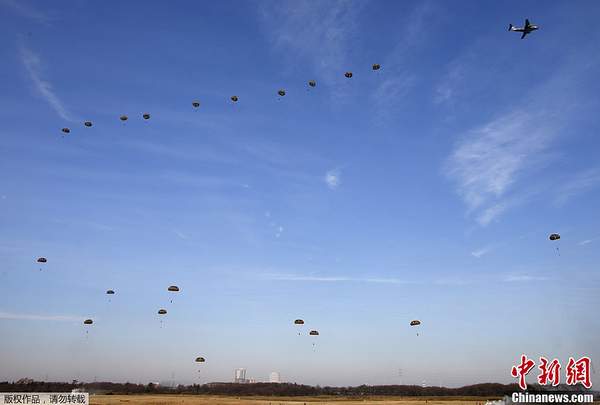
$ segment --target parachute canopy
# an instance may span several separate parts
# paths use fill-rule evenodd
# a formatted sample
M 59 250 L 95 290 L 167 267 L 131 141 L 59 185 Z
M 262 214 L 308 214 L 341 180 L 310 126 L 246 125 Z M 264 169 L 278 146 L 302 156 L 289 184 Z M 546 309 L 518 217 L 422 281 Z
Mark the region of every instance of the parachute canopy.
M 41 257 L 37 259 L 37 262 L 40 263 L 46 263 L 47 261 L 48 260 L 44 257 Z
M 352 78 L 353 74 L 353 73 L 349 71 L 345 73 L 345 77 L 348 78 Z
M 416 326 L 421 324 L 421 321 L 419 320 L 414 320 L 410 322 L 410 326 Z
M 314 336 L 318 336 L 319 334 L 320 333 L 316 330 L 311 330 L 309 333 L 309 335 Z
M 381 68 L 380 64 L 373 64 L 372 67 L 373 70 L 375 71 L 380 69 Z
M 308 85 L 311 87 L 316 87 L 316 81 L 314 80 L 310 80 L 309 82 L 308 80 Z
M 194 108 L 198 108 L 200 106 L 200 102 L 198 101 L 193 101 L 192 104 Z
M 205 358 L 203 357 L 197 357 L 195 360 L 195 362 L 205 362 Z
M 234 96 L 236 95 L 232 96 L 231 97 L 231 101 L 233 102 L 237 102 L 239 100 L 238 96 Z
M 92 122 L 90 121 L 85 121 L 84 124 L 86 127 L 90 127 L 92 126 Z
M 149 113 L 145 113 L 141 116 L 143 116 L 143 119 L 148 120 L 150 118 L 150 114 Z
M 87 319 L 83 321 L 84 325 L 89 325 L 93 324 L 93 320 L 91 319 Z
M 115 294 L 114 290 L 110 290 L 110 289 L 106 291 L 106 294 L 113 295 Z
M 167 314 L 167 311 L 164 309 L 159 309 L 158 312 L 159 315 L 163 315 Z
M 62 130 L 62 132 L 67 134 L 70 133 L 70 129 L 65 127 L 66 128 L 62 128 L 61 132 Z
M 304 320 L 300 319 L 296 319 L 294 322 L 294 324 L 298 325 L 302 325 L 304 324 Z
M 279 91 L 278 89 L 278 95 L 282 97 L 286 95 L 286 93 L 284 89 L 280 89 Z
M 558 240 L 560 239 L 560 235 L 558 233 L 554 233 L 550 235 L 549 234 L 549 238 L 551 241 Z
M 122 121 L 126 121 L 128 120 L 128 116 L 126 115 L 122 115 L 121 117 L 120 115 L 120 120 Z
M 168 291 L 173 292 L 178 292 L 180 291 L 179 287 L 178 287 L 174 285 L 168 287 Z

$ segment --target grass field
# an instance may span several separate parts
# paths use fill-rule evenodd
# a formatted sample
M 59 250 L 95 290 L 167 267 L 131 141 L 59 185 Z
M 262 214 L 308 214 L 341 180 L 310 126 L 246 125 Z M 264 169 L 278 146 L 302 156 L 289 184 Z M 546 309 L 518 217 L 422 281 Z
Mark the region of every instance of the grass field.
M 315 405 L 336 404 L 343 403 L 343 405 L 362 405 L 373 403 L 380 405 L 484 405 L 487 398 L 467 397 L 459 397 L 455 399 L 398 397 L 366 397 L 361 399 L 351 398 L 309 397 L 247 397 L 188 395 L 165 395 L 90 395 L 90 405 L 139 405 L 143 404 L 164 405 L 218 405 Z

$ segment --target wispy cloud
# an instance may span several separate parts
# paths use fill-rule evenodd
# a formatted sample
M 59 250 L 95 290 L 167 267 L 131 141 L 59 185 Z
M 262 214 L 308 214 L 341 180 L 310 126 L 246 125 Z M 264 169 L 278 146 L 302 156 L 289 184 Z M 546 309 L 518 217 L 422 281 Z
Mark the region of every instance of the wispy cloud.
M 173 231 L 177 237 L 178 236 L 180 239 L 187 240 L 188 238 L 188 236 L 184 233 L 176 229 L 173 230 Z
M 584 240 L 578 243 L 578 245 L 583 246 L 587 245 L 588 244 L 593 242 L 593 239 L 587 239 L 585 240 Z
M 338 169 L 334 169 L 327 172 L 324 177 L 324 180 L 327 185 L 330 189 L 336 189 L 341 183 L 341 171 Z
M 544 281 L 551 280 L 547 277 L 540 276 L 526 275 L 509 275 L 505 277 L 504 277 L 503 281 L 508 282 L 525 282 Z
M 0 311 L 0 319 L 9 320 L 20 320 L 43 321 L 51 321 L 72 322 L 76 322 L 81 321 L 86 318 L 82 316 L 64 315 L 54 315 L 32 314 L 26 314 L 12 313 Z
M 390 100 L 405 100 L 407 95 L 416 84 L 418 80 L 416 74 L 409 63 L 415 63 L 409 56 L 421 44 L 426 41 L 427 33 L 426 24 L 431 24 L 431 20 L 438 11 L 438 7 L 432 1 L 424 1 L 418 3 L 398 25 L 398 35 L 396 45 L 388 55 L 381 61 L 385 77 L 371 94 L 372 103 L 374 107 L 374 115 L 377 123 L 385 122 L 403 103 L 390 103 Z
M 262 3 L 259 9 L 260 17 L 268 37 L 275 49 L 285 51 L 286 56 L 295 60 L 303 58 L 308 61 L 322 78 L 331 80 L 335 77 L 333 71 L 339 71 L 351 46 L 350 39 L 358 17 L 362 8 L 361 4 L 347 0 L 341 0 L 325 2 L 314 2 L 305 0 L 290 2 L 283 2 L 277 1 Z
M 23 0 L 0 0 L 0 5 L 10 9 L 14 12 L 19 15 L 33 20 L 39 23 L 45 24 L 49 22 L 50 20 L 49 16 L 45 13 L 32 6 Z
M 569 179 L 558 190 L 555 201 L 557 205 L 562 205 L 572 198 L 589 191 L 600 185 L 600 168 L 592 168 L 587 170 L 577 173 Z
M 364 277 L 334 276 L 320 276 L 306 275 L 284 274 L 264 274 L 262 277 L 269 280 L 284 281 L 320 282 L 354 282 L 386 284 L 405 284 L 409 282 L 394 278 Z
M 477 220 L 484 227 L 515 203 L 515 199 L 506 199 L 506 193 L 526 170 L 540 165 L 542 160 L 547 157 L 543 152 L 548 148 L 558 131 L 558 123 L 552 119 L 552 115 L 545 112 L 522 111 L 516 110 L 491 121 L 486 124 L 467 132 L 457 143 L 445 167 L 447 175 L 458 184 L 458 193 L 463 197 L 469 212 L 478 211 Z
M 74 121 L 72 116 L 63 103 L 55 93 L 51 83 L 42 77 L 43 64 L 39 56 L 20 42 L 19 45 L 19 54 L 22 62 L 35 88 L 49 105 L 51 106 L 60 117 L 66 121 Z
M 476 258 L 479 258 L 485 255 L 491 251 L 491 248 L 489 247 L 484 247 L 471 252 L 471 255 Z

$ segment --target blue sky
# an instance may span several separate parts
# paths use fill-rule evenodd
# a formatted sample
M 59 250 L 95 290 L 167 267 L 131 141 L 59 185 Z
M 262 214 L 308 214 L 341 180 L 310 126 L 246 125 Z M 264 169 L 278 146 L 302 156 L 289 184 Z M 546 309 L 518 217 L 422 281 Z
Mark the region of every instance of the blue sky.
M 600 358 L 600 279 L 597 268 L 600 257 L 600 146 L 598 117 L 598 2 L 343 2 L 231 2 L 199 3 L 66 1 L 59 3 L 0 0 L 0 176 L 0 334 L 0 379 L 33 378 L 130 381 L 198 381 L 194 357 L 205 356 L 201 381 L 230 381 L 235 367 L 247 367 L 248 375 L 264 381 L 274 369 L 287 381 L 326 385 L 411 383 L 454 386 L 488 381 L 511 382 L 510 369 L 520 355 L 557 357 L 566 364 L 569 356 Z M 542 27 L 524 40 L 506 30 L 509 23 L 521 25 L 526 16 Z M 320 332 L 314 352 L 309 337 L 297 335 L 292 322 L 298 317 Z M 167 287 L 173 283 L 182 289 L 171 304 Z M 95 321 L 87 337 L 81 321 L 89 316 Z M 421 319 L 420 336 L 408 324 L 413 319 Z M 41 272 L 35 260 L 39 255 L 49 258 Z M 157 309 L 169 310 L 161 329 Z M 552 231 L 563 236 L 557 244 L 547 240 Z M 282 99 L 275 93 L 282 87 L 288 92 Z M 109 303 L 105 290 L 117 291 Z M 125 125 L 117 117 L 130 115 Z

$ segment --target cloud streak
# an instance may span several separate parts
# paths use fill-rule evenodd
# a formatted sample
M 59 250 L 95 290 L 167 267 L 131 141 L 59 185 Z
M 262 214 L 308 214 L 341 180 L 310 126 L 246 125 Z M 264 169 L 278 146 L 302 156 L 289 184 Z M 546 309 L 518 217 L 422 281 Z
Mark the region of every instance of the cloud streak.
M 471 255 L 476 258 L 479 258 L 485 255 L 491 251 L 491 248 L 489 247 L 484 247 L 471 252 Z
M 45 24 L 51 21 L 47 14 L 25 3 L 25 1 L 19 0 L 0 0 L 0 5 L 8 8 L 12 10 L 17 14 L 24 17 L 34 20 L 39 23 Z
M 558 206 L 563 205 L 569 201 L 572 198 L 589 191 L 600 185 L 600 168 L 593 168 L 577 173 L 559 188 L 557 195 L 558 195 L 555 201 Z
M 86 318 L 82 316 L 62 315 L 53 315 L 31 314 L 26 314 L 12 313 L 0 311 L 0 319 L 7 320 L 17 320 L 40 321 L 48 321 L 71 322 L 77 322 L 81 321 Z
M 350 39 L 362 6 L 358 3 L 345 0 L 340 0 L 323 3 L 302 0 L 291 2 L 274 2 L 264 3 L 259 10 L 259 14 L 269 40 L 277 51 L 281 51 L 294 60 L 303 59 L 309 62 L 320 78 L 330 81 L 335 81 L 339 73 L 350 47 Z
M 541 281 L 545 281 L 550 280 L 549 278 L 540 276 L 524 275 L 509 275 L 505 277 L 504 277 L 503 281 L 508 282 L 526 282 Z
M 306 275 L 284 274 L 264 274 L 263 278 L 270 280 L 281 281 L 291 281 L 314 282 L 329 282 L 333 283 L 338 282 L 351 282 L 366 283 L 389 284 L 407 284 L 408 282 L 400 279 L 392 278 L 364 277 L 333 276 L 318 276 Z
M 55 93 L 52 85 L 49 81 L 45 80 L 42 76 L 43 65 L 40 57 L 22 43 L 19 43 L 19 55 L 25 69 L 36 90 L 42 97 L 59 116 L 66 121 L 74 121 L 72 116 L 63 103 Z
M 341 183 L 341 171 L 338 169 L 334 169 L 327 172 L 324 177 L 324 180 L 328 187 L 333 190 L 338 188 Z
M 505 199 L 507 192 L 527 170 L 540 164 L 546 157 L 543 153 L 550 145 L 557 133 L 558 125 L 548 113 L 517 110 L 506 114 L 466 133 L 456 145 L 445 167 L 447 175 L 457 184 L 458 192 L 466 203 L 469 212 L 477 211 L 477 221 L 484 227 L 505 211 L 508 207 L 517 203 L 518 199 Z

